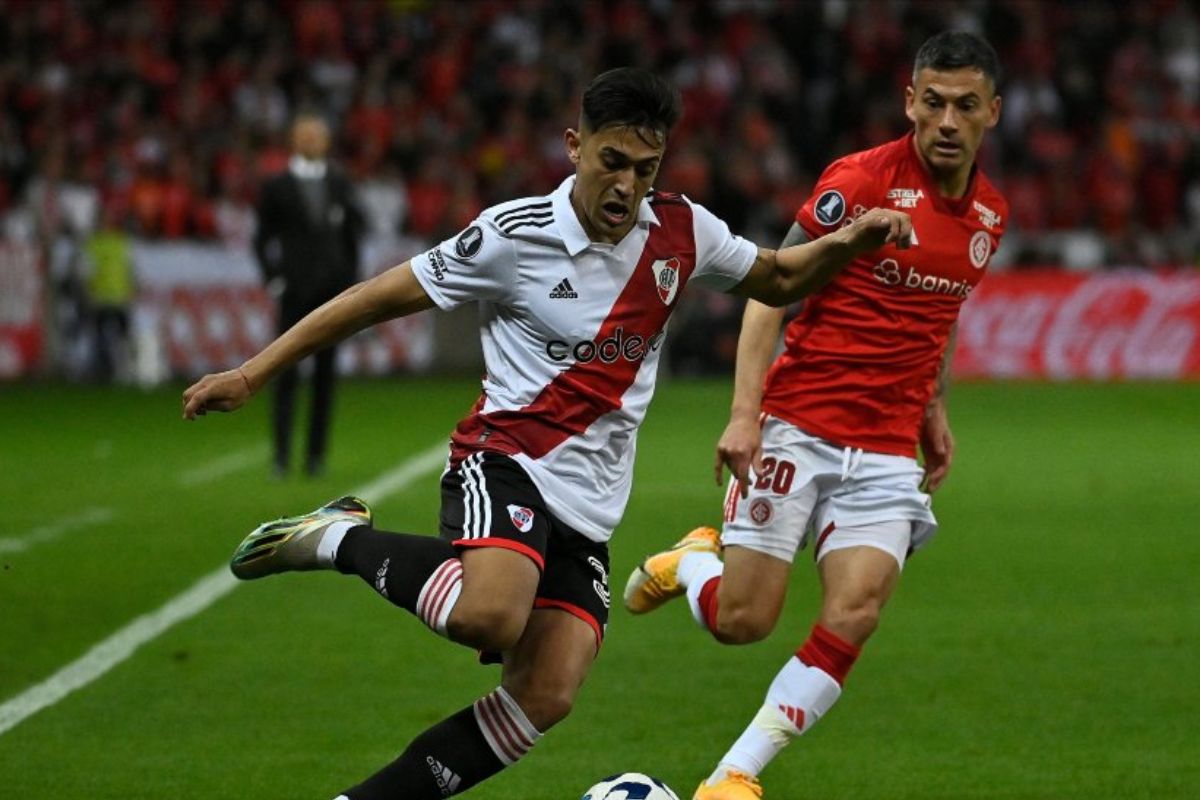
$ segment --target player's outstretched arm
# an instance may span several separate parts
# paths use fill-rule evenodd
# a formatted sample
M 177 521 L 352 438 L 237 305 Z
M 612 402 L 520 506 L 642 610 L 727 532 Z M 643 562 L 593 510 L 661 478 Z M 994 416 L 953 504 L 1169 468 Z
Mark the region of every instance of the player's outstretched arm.
M 903 248 L 908 246 L 911 233 L 911 220 L 907 214 L 896 210 L 874 208 L 850 224 L 813 241 L 774 251 L 760 247 L 757 260 L 745 278 L 733 291 L 772 306 L 784 306 L 815 293 L 856 257 L 891 243 Z
M 717 444 L 714 472 L 717 484 L 723 483 L 723 473 L 726 466 L 737 480 L 742 498 L 748 496 L 752 469 L 757 475 L 762 469 L 762 442 L 760 420 L 763 389 L 766 372 L 772 362 L 785 310 L 764 305 L 751 299 L 746 305 L 738 342 L 734 392 L 729 421 Z
M 238 368 L 204 376 L 183 393 L 183 417 L 193 419 L 210 411 L 232 411 L 242 406 L 275 375 L 313 352 L 338 342 L 371 325 L 431 308 L 434 304 L 413 274 L 410 262 L 406 262 L 366 281 L 354 285 L 315 310 Z

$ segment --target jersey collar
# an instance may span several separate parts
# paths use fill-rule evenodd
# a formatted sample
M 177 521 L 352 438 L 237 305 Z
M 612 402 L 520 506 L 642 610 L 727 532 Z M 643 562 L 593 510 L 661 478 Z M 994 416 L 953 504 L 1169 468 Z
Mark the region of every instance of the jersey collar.
M 575 182 L 575 175 L 567 177 L 551 195 L 552 206 L 556 222 L 569 255 L 574 257 L 594 244 L 588 237 L 577 217 L 570 201 L 570 194 Z M 648 195 L 639 203 L 636 226 L 647 227 L 651 224 L 661 224 L 650 204 Z

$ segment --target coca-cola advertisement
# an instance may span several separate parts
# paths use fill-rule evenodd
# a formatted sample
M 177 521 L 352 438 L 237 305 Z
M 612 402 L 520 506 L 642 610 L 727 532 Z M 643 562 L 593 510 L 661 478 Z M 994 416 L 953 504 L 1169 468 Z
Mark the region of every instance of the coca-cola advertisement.
M 1045 378 L 1059 380 L 1194 379 L 1200 376 L 1200 275 L 1188 272 L 1121 271 L 1098 274 L 1046 271 L 990 275 L 977 289 L 962 310 L 954 366 L 955 377 L 998 378 Z

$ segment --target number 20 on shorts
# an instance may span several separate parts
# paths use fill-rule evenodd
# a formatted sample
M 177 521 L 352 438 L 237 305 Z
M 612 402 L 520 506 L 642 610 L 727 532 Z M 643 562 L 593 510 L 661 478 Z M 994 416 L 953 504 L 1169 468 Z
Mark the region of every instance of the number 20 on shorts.
M 772 457 L 765 457 L 762 463 L 762 470 L 758 474 L 754 486 L 756 490 L 764 491 L 769 490 L 776 494 L 785 495 L 790 491 L 795 475 L 796 469 L 794 463 L 786 460 L 779 460 Z

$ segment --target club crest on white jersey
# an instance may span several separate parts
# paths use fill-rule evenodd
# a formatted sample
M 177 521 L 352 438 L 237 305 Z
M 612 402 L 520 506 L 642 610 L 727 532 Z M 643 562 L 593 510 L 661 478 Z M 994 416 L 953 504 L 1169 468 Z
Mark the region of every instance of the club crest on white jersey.
M 671 305 L 677 294 L 679 286 L 679 271 L 680 263 L 678 258 L 673 257 L 665 260 L 656 260 L 650 265 L 655 277 L 655 284 L 660 298 L 665 305 Z

